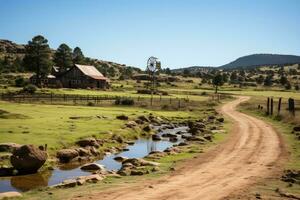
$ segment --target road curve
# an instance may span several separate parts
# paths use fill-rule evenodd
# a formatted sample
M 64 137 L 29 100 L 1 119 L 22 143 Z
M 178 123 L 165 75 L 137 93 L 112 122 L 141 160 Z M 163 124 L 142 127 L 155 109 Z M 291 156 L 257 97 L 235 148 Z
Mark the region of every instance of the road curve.
M 264 122 L 254 117 L 236 111 L 236 106 L 242 102 L 247 101 L 250 97 L 239 97 L 239 98 L 224 105 L 221 109 L 221 113 L 230 117 L 234 122 L 233 131 L 227 140 L 212 150 L 186 162 L 184 166 L 177 170 L 169 176 L 161 178 L 158 180 L 146 181 L 141 183 L 110 189 L 79 198 L 73 199 L 90 199 L 113 200 L 204 200 L 223 199 L 234 193 L 239 191 L 256 182 L 260 178 L 264 178 L 270 176 L 283 152 L 280 138 L 274 129 Z

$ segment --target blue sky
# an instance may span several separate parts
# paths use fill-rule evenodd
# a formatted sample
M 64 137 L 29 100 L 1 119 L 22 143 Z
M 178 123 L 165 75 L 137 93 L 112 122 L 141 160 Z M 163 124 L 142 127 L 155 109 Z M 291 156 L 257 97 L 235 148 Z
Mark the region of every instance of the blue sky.
M 0 0 L 0 39 L 8 39 L 20 43 L 27 43 L 34 35 L 41 34 L 47 38 L 51 47 L 56 48 L 62 43 L 66 43 L 73 48 L 79 45 L 86 56 L 123 63 L 129 65 L 145 68 L 147 58 L 152 55 L 160 58 L 163 67 L 177 68 L 196 65 L 217 66 L 225 64 L 241 56 L 256 53 L 276 53 L 300 55 L 300 0 L 189 0 L 46 0 Z

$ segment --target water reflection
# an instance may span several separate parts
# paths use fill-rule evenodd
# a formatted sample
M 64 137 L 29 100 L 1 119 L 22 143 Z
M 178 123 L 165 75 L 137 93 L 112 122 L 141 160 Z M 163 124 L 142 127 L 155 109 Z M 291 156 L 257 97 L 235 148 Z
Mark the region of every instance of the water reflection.
M 0 192 L 11 191 L 25 191 L 39 187 L 43 187 L 60 183 L 64 180 L 74 178 L 80 176 L 88 175 L 91 173 L 80 170 L 79 166 L 83 163 L 70 164 L 59 166 L 59 168 L 52 171 L 48 171 L 47 173 L 39 173 L 30 175 L 9 177 L 3 178 L 2 176 L 0 179 Z M 121 168 L 121 164 L 113 159 L 117 156 L 121 156 L 129 158 L 141 158 L 147 156 L 150 152 L 155 151 L 163 151 L 167 148 L 179 143 L 184 140 L 178 135 L 178 142 L 174 143 L 170 142 L 167 138 L 163 138 L 161 141 L 152 141 L 152 138 L 146 139 L 137 139 L 133 145 L 128 146 L 128 151 L 120 152 L 122 153 L 108 155 L 96 162 L 105 166 L 109 170 L 117 170 Z M 164 133 L 175 133 L 179 131 L 183 131 L 187 130 L 187 127 L 181 127 L 173 129 L 166 129 L 159 133 L 160 135 Z

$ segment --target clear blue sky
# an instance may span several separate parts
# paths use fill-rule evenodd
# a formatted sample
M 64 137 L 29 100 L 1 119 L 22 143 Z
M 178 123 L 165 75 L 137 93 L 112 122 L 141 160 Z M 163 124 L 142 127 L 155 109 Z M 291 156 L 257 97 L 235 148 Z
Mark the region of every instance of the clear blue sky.
M 196 65 L 204 65 L 217 66 L 225 64 L 241 56 L 256 53 L 276 53 L 300 55 L 300 0 L 174 0 L 39 0 L 0 0 L 0 39 L 8 39 L 20 43 L 27 43 L 34 35 L 41 34 L 47 38 L 51 47 L 56 49 L 60 43 L 66 43 L 71 47 L 80 46 L 86 56 L 117 62 L 144 68 L 148 57 L 153 55 L 161 59 L 162 67 L 175 68 Z

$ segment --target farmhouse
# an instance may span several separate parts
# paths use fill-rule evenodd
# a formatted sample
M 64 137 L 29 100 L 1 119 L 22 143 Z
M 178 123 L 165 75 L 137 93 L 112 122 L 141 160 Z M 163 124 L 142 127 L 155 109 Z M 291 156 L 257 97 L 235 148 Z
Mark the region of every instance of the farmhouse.
M 103 76 L 94 66 L 74 64 L 74 66 L 67 70 L 63 72 L 60 72 L 60 68 L 54 65 L 51 71 L 51 74 L 49 75 L 45 78 L 41 79 L 41 82 L 44 86 L 51 87 L 76 88 L 99 88 L 104 89 L 109 87 L 109 79 Z M 30 80 L 33 84 L 36 83 L 36 76 L 31 76 Z

